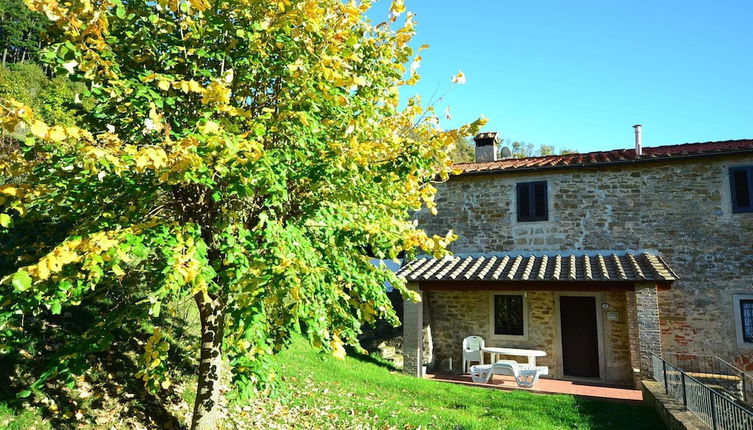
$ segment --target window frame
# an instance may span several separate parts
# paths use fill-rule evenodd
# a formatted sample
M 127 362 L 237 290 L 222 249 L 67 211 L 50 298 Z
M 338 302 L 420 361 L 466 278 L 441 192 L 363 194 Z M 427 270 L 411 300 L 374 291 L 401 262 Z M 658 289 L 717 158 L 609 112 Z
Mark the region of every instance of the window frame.
M 490 325 L 489 332 L 490 332 L 489 336 L 491 340 L 528 340 L 529 324 L 529 315 L 528 296 L 526 291 L 492 291 L 489 295 L 489 321 Z M 500 295 L 505 295 L 522 296 L 523 334 L 521 335 L 497 334 L 495 332 L 495 297 Z
M 517 222 L 532 222 L 549 221 L 549 192 L 548 181 L 544 180 L 532 181 L 516 183 L 515 190 L 515 204 L 516 218 Z M 544 192 L 543 200 L 544 208 L 544 214 L 539 216 L 536 215 L 536 186 L 542 184 L 543 184 Z M 520 202 L 521 189 L 523 186 L 528 187 L 528 216 L 521 216 L 521 200 Z
M 744 331 L 744 325 L 742 319 L 742 304 L 745 302 L 753 302 L 753 294 L 744 294 L 733 294 L 733 305 L 735 329 L 738 346 L 742 348 L 753 349 L 753 338 L 750 342 L 745 340 Z
M 731 201 L 732 213 L 753 213 L 753 166 L 735 166 L 729 168 L 730 201 Z M 741 206 L 736 199 L 736 194 L 737 184 L 734 178 L 734 173 L 740 171 L 745 172 L 746 174 L 748 193 L 748 199 L 747 206 Z

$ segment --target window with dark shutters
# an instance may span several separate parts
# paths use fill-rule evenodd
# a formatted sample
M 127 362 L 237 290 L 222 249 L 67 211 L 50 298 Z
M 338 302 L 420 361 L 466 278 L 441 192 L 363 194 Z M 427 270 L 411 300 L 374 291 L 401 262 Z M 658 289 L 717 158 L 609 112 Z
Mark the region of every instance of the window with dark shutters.
M 523 295 L 494 295 L 494 335 L 505 335 L 522 336 L 525 334 L 524 329 L 524 316 Z
M 730 187 L 732 202 L 732 213 L 753 212 L 753 166 L 735 167 L 729 169 L 730 177 Z
M 747 343 L 753 343 L 753 300 L 740 300 L 741 320 L 742 333 L 743 337 L 743 341 Z
M 518 222 L 538 221 L 544 221 L 548 220 L 548 207 L 547 184 L 546 180 L 534 182 L 519 183 L 516 185 L 517 195 L 517 218 Z

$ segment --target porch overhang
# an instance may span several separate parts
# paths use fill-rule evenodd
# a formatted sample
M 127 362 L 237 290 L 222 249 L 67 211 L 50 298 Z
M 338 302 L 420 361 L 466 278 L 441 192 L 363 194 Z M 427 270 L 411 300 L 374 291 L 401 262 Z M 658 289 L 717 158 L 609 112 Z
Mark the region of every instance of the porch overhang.
M 561 290 L 579 290 L 583 291 L 611 289 L 632 290 L 636 283 L 651 283 L 662 289 L 670 288 L 671 284 L 679 278 L 658 253 L 650 251 L 574 251 L 570 252 L 548 253 L 515 252 L 480 254 L 459 254 L 442 258 L 422 257 L 411 261 L 398 271 L 398 276 L 402 276 L 409 282 L 421 285 L 421 289 L 451 289 L 488 290 L 521 289 Z

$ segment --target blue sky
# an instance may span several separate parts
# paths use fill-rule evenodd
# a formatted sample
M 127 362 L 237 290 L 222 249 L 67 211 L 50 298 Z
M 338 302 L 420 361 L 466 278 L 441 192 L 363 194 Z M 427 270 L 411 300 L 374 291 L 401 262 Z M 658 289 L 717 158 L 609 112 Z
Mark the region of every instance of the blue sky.
M 452 128 L 485 114 L 490 120 L 485 130 L 499 131 L 503 138 L 584 151 L 633 147 L 633 124 L 642 123 L 644 146 L 753 137 L 753 1 L 732 1 L 563 1 L 484 1 L 406 0 L 407 8 L 416 13 L 417 27 L 415 46 L 428 43 L 419 72 L 423 78 L 416 87 L 403 89 L 404 97 L 419 93 L 426 100 L 436 91 L 446 96 L 437 104 L 440 112 L 449 104 L 453 119 L 442 124 Z M 384 21 L 389 1 L 381 0 L 369 14 L 375 20 Z M 466 85 L 450 85 L 450 77 L 461 69 L 467 77 Z

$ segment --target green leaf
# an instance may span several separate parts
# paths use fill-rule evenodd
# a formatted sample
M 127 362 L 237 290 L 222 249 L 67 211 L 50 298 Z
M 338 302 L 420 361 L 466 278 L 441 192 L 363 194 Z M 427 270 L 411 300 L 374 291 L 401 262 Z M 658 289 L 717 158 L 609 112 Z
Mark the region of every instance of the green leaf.
M 13 222 L 11 218 L 8 214 L 4 213 L 0 213 L 0 226 L 7 228 L 11 227 Z
M 29 390 L 24 390 L 20 392 L 17 395 L 18 398 L 26 398 L 28 397 L 33 393 Z
M 31 286 L 32 280 L 28 273 L 24 270 L 20 270 L 14 274 L 12 280 L 12 284 L 17 290 L 21 291 L 28 290 Z
M 161 306 L 160 302 L 158 301 L 154 303 L 153 303 L 149 311 L 151 316 L 155 317 L 159 317 Z
M 60 314 L 62 307 L 62 306 L 60 302 L 54 302 L 53 304 L 52 302 L 50 309 L 53 315 L 57 315 Z
M 260 137 L 264 135 L 266 131 L 266 127 L 262 124 L 256 124 L 253 130 L 256 136 Z

